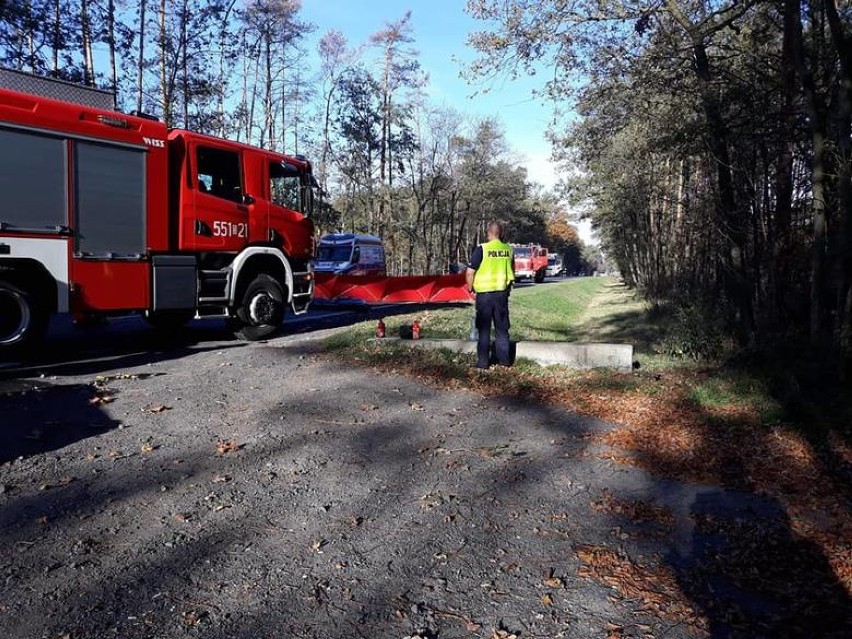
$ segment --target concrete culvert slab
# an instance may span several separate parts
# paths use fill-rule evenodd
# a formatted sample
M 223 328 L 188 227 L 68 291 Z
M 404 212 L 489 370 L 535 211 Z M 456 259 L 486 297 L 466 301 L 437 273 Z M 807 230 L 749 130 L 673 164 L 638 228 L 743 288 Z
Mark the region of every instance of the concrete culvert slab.
M 633 370 L 633 346 L 629 344 L 559 342 L 543 342 L 521 341 L 514 344 L 516 358 L 529 359 L 541 365 L 561 365 L 580 369 L 609 368 L 625 371 Z M 464 353 L 476 353 L 476 342 L 454 339 L 436 339 L 402 340 L 394 338 L 384 338 L 388 343 L 402 343 L 423 348 L 436 349 L 444 349 Z

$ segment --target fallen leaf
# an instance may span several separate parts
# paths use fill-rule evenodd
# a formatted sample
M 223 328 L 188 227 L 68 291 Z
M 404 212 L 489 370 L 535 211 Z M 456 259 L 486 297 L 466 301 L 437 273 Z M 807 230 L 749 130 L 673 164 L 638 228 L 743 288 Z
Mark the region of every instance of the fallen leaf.
M 157 447 L 152 444 L 149 442 L 144 442 L 140 447 L 141 452 L 146 453 L 150 453 L 154 451 Z
M 495 458 L 507 453 L 510 445 L 503 444 L 477 449 L 477 453 L 483 458 L 488 459 Z
M 45 525 L 49 522 L 47 516 L 42 516 L 40 517 L 39 517 L 35 520 L 37 524 L 41 525 Z
M 96 406 L 104 404 L 112 403 L 115 399 L 111 396 L 107 395 L 96 395 L 88 400 L 89 405 Z
M 236 440 L 220 440 L 217 444 L 216 449 L 218 454 L 222 455 L 231 452 L 236 452 L 240 449 L 240 445 L 238 444 Z
M 311 545 L 311 549 L 318 554 L 324 554 L 322 549 L 328 542 L 324 540 L 314 540 Z
M 194 611 L 183 612 L 183 618 L 184 624 L 188 626 L 195 626 L 199 624 L 204 616 L 204 613 L 199 612 L 192 610 Z
M 412 410 L 415 411 L 425 411 L 425 407 L 423 405 L 416 402 L 410 402 L 409 404 Z
M 189 521 L 189 515 L 184 513 L 177 513 L 174 515 L 174 519 L 178 521 L 178 522 L 185 523 Z
M 153 414 L 161 413 L 168 410 L 171 410 L 171 406 L 169 406 L 162 404 L 158 404 L 160 405 L 154 405 L 141 408 L 142 412 L 155 413 Z
M 541 597 L 541 603 L 544 605 L 548 606 L 552 606 L 553 604 L 553 600 L 552 596 L 548 593 L 547 593 Z
M 563 583 L 561 579 L 557 577 L 552 576 L 543 580 L 543 584 L 547 587 L 557 589 L 562 587 Z

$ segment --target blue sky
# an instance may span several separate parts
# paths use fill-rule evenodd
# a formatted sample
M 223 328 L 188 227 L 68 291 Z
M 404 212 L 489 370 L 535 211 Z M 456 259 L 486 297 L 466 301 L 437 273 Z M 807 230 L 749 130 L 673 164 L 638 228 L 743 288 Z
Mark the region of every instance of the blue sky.
M 557 181 L 550 159 L 550 146 L 543 135 L 552 116 L 552 105 L 541 99 L 532 97 L 531 91 L 541 85 L 541 79 L 525 77 L 515 81 L 498 81 L 490 86 L 490 92 L 470 97 L 482 86 L 470 86 L 459 75 L 461 61 L 472 60 L 476 55 L 465 45 L 469 32 L 483 28 L 483 23 L 473 20 L 464 10 L 466 0 L 303 0 L 302 18 L 318 26 L 309 43 L 312 50 L 323 33 L 331 29 L 342 31 L 352 45 L 361 45 L 387 22 L 400 19 L 410 8 L 416 41 L 415 46 L 421 53 L 420 61 L 431 80 L 427 90 L 433 102 L 451 106 L 473 117 L 494 115 L 503 123 L 510 146 L 520 155 L 519 162 L 528 167 L 530 179 L 551 187 Z

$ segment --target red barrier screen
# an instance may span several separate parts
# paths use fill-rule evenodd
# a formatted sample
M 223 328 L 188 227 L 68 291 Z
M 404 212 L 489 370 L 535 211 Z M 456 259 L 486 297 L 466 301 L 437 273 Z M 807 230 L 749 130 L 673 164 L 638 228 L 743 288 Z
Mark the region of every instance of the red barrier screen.
M 371 304 L 396 303 L 464 303 L 473 301 L 472 295 L 468 292 L 464 274 L 436 276 L 387 277 L 369 276 L 336 276 L 324 273 L 316 273 L 315 298 L 331 301 L 358 300 Z

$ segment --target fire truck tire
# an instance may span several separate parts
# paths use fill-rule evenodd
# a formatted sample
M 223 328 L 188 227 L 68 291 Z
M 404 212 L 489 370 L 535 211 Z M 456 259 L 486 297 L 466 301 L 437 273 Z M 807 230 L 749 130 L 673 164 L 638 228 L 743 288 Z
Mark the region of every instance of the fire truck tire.
M 8 353 L 15 353 L 29 350 L 41 341 L 47 330 L 49 319 L 49 314 L 46 308 L 36 296 L 27 291 L 0 279 L 0 352 L 4 355 Z
M 542 270 L 537 271 L 534 278 L 534 282 L 537 283 L 542 283 L 545 281 L 546 271 L 545 269 L 540 269 Z
M 229 324 L 237 338 L 246 341 L 255 341 L 267 338 L 277 331 L 284 319 L 286 304 L 286 298 L 284 289 L 276 279 L 269 275 L 263 273 L 258 275 L 248 284 L 243 293 L 234 317 L 229 320 Z

